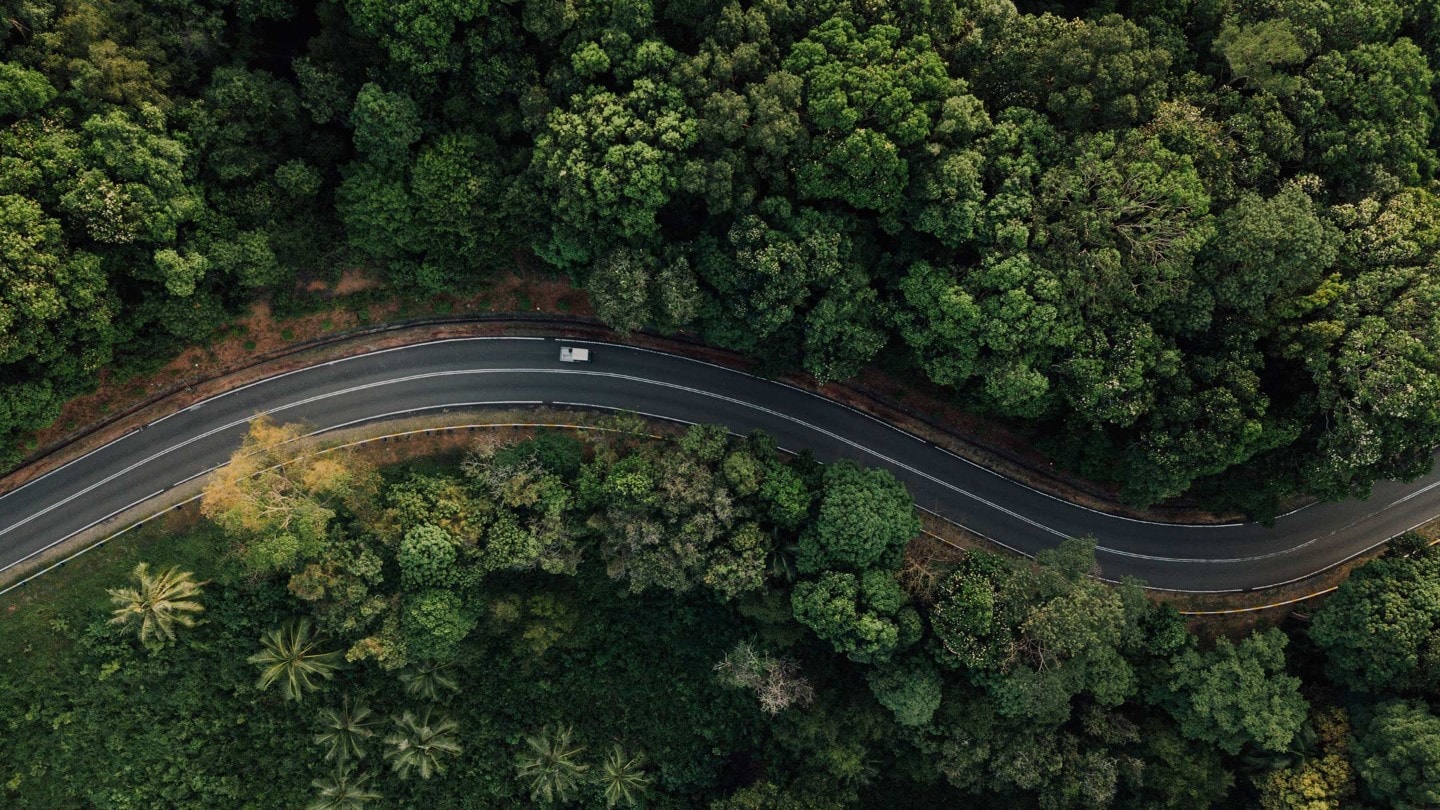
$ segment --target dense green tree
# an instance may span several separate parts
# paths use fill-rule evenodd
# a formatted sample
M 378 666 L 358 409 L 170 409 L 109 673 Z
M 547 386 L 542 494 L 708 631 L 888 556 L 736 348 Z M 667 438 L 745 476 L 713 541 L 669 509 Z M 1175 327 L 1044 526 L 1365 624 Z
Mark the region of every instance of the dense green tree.
M 1440 720 L 1423 704 L 1404 701 L 1390 701 L 1379 706 L 1354 743 L 1354 761 L 1365 791 L 1375 799 L 1401 810 L 1417 810 L 1440 802 Z
M 1429 554 L 1417 560 L 1406 557 L 1387 557 L 1369 562 L 1352 573 L 1316 614 L 1309 636 L 1325 653 L 1328 673 L 1335 682 L 1352 689 L 1381 693 L 1395 691 L 1422 694 L 1440 687 L 1440 558 Z
M 839 461 L 826 468 L 818 515 L 813 530 L 802 535 L 796 562 L 802 574 L 829 571 L 864 572 L 873 568 L 893 569 L 897 566 L 908 542 L 920 533 L 921 526 L 909 494 L 894 476 L 880 470 L 863 468 L 851 461 Z
M 1422 51 L 1404 37 L 1390 44 L 1365 44 L 1347 52 L 1333 51 L 1317 57 L 1305 76 L 1316 97 L 1308 141 L 1315 166 L 1340 185 L 1361 188 L 1372 182 L 1371 173 L 1381 170 L 1409 184 L 1418 184 L 1432 178 L 1437 160 L 1427 141 L 1436 121 L 1436 104 L 1425 88 L 1430 87 L 1435 77 Z
M 677 187 L 685 153 L 695 141 L 695 120 L 678 89 L 652 78 L 641 78 L 624 94 L 596 88 L 570 98 L 568 105 L 551 111 L 536 139 L 533 166 L 543 190 L 556 196 L 548 238 L 536 244 L 537 253 L 559 268 L 575 269 L 604 254 L 607 248 L 623 241 L 642 245 L 653 244 L 660 232 L 657 216 Z
M 845 653 L 857 662 L 872 663 L 887 661 L 898 651 L 914 643 L 920 635 L 920 620 L 914 609 L 904 604 L 904 595 L 893 577 L 884 570 L 873 570 L 859 576 L 851 573 L 828 571 L 812 581 L 802 581 L 796 585 L 792 599 L 795 618 L 840 652 Z
M 396 553 L 396 560 L 400 567 L 402 581 L 407 589 L 420 590 L 429 587 L 445 587 L 454 580 L 457 552 L 455 543 L 446 530 L 432 524 L 422 524 L 407 531 Z
M 403 623 L 408 654 L 412 660 L 433 662 L 453 660 L 456 646 L 474 629 L 476 621 L 456 592 L 442 588 L 430 588 L 407 596 L 403 609 Z
M 1288 639 L 1274 629 L 1248 637 L 1237 645 L 1222 637 L 1208 653 L 1189 649 L 1175 658 L 1170 683 L 1164 686 L 1158 699 L 1176 719 L 1184 735 L 1209 742 L 1234 755 L 1249 746 L 1261 751 L 1284 751 L 1305 721 L 1308 705 L 1299 692 L 1300 680 L 1285 673 L 1284 651 Z
M 927 724 L 941 703 L 942 695 L 942 684 L 940 672 L 925 658 L 917 656 L 909 659 L 875 667 L 866 674 L 868 684 L 881 704 L 895 713 L 896 721 L 904 726 L 922 726 Z

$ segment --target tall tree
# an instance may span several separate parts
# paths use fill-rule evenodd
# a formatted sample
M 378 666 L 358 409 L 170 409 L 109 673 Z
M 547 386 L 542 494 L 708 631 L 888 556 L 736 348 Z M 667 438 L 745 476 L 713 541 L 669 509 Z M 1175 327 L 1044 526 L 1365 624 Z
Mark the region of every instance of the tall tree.
M 337 763 L 333 772 L 325 777 L 315 780 L 311 783 L 317 790 L 317 797 L 306 806 L 306 810 L 360 810 L 373 801 L 383 798 L 382 794 L 369 788 L 367 784 L 371 778 L 371 774 L 367 772 L 357 772 L 343 763 Z
M 301 701 L 306 693 L 318 689 L 320 685 L 315 679 L 331 680 L 342 659 L 342 652 L 334 650 L 323 651 L 327 639 L 315 632 L 313 620 L 309 616 L 291 619 L 280 627 L 269 631 L 261 636 L 261 650 L 246 660 L 260 667 L 261 673 L 256 685 L 262 691 L 279 681 L 282 695 L 287 700 Z
M 392 718 L 394 729 L 385 739 L 385 756 L 402 779 L 407 779 L 413 771 L 423 779 L 429 779 L 434 773 L 444 773 L 446 758 L 460 754 L 462 750 L 456 738 L 458 724 L 447 716 L 434 717 L 428 708 L 418 717 L 409 711 Z
M 321 730 L 314 735 L 314 742 L 324 748 L 326 761 L 336 760 L 338 766 L 350 761 L 362 759 L 366 756 L 365 744 L 367 739 L 374 736 L 378 719 L 364 702 L 351 703 L 350 697 L 347 693 L 339 709 L 330 708 L 320 709 L 319 722 Z
M 629 755 L 618 742 L 612 748 L 601 766 L 600 777 L 607 808 L 620 807 L 641 807 L 653 778 L 644 772 L 644 755 Z
M 517 759 L 517 771 L 519 778 L 529 786 L 531 800 L 548 804 L 564 804 L 576 795 L 590 766 L 575 761 L 585 747 L 574 743 L 572 726 L 545 727 L 540 733 L 528 735 L 524 738 L 526 749 Z
M 111 602 L 117 606 L 112 612 L 111 624 L 135 628 L 142 643 L 157 634 L 171 641 L 176 640 L 175 626 L 193 627 L 197 621 L 193 615 L 204 611 L 204 606 L 196 600 L 202 593 L 203 582 L 195 582 L 192 573 L 180 571 L 177 567 L 172 567 L 157 575 L 150 574 L 148 563 L 141 562 L 132 572 L 135 588 L 107 589 Z

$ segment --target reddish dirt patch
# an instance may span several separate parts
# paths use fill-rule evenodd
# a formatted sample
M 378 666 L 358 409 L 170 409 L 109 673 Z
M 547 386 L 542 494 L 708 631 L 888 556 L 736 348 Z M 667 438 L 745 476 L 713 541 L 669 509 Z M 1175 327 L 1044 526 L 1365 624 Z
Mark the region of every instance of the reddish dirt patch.
M 267 301 L 254 302 L 246 313 L 217 328 L 209 344 L 187 348 L 155 373 L 121 380 L 107 370 L 101 373 L 96 391 L 68 402 L 57 421 L 33 436 L 36 447 L 49 447 L 77 437 L 114 412 L 119 412 L 158 393 L 224 374 L 293 346 L 374 323 L 450 314 L 511 313 L 592 316 L 588 295 L 563 279 L 530 272 L 510 272 L 493 280 L 486 290 L 469 296 L 436 296 L 418 303 L 395 296 L 372 299 L 381 282 L 359 270 L 349 270 L 332 288 L 327 282 L 310 282 L 306 289 L 334 294 L 331 305 L 319 311 L 290 318 L 275 318 Z

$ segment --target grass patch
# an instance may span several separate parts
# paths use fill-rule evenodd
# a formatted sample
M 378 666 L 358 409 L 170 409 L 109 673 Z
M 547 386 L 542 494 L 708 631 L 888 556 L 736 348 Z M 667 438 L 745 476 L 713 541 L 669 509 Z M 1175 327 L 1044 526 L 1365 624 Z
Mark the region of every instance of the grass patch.
M 290 327 L 287 327 L 281 330 L 281 338 L 286 341 L 293 341 L 295 338 L 295 333 L 294 329 Z
M 531 298 L 525 291 L 519 291 L 516 293 L 517 311 L 529 311 L 535 308 Z
M 109 611 L 109 598 L 105 589 L 125 586 L 136 563 L 149 562 L 153 571 L 175 565 L 195 573 L 200 580 L 215 579 L 227 541 L 211 523 L 176 517 L 155 520 L 83 555 L 0 597 L 0 621 L 4 622 L 4 632 L 0 634 L 0 662 L 45 651 L 52 653 L 69 644 L 64 628 L 78 631 Z
M 257 345 L 256 341 L 252 340 L 246 340 L 243 344 L 243 348 L 247 351 L 254 351 Z

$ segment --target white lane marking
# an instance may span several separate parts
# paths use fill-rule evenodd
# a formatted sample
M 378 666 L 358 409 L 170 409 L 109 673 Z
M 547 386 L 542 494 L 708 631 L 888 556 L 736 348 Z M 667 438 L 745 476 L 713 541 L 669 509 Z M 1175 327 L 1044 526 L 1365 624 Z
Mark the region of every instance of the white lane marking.
M 1392 508 L 1408 501 L 1416 497 L 1424 494 L 1440 486 L 1440 481 L 1437 481 L 1402 497 L 1388 504 L 1382 511 Z
M 117 537 L 166 513 L 203 497 L 202 494 L 193 496 L 166 509 L 151 515 L 106 537 L 66 558 L 30 576 L 23 579 L 0 591 L 0 596 L 36 578 L 106 542 Z M 951 519 L 917 503 L 916 508 L 927 513 L 944 522 L 974 534 L 998 546 L 1025 557 L 1033 557 L 1033 555 L 995 539 L 978 530 Z M 506 404 L 517 404 L 513 401 L 490 401 L 484 402 L 450 403 L 403 411 L 394 412 L 395 414 L 412 413 L 421 410 L 432 410 L 465 407 L 484 406 Z M 1220 594 L 1245 592 L 1244 588 L 1207 590 L 1193 589 L 1167 588 L 1145 585 L 1145 589 L 1168 592 L 1200 594 Z M 392 435 L 404 435 L 421 432 L 420 430 L 406 432 L 402 434 L 388 434 L 382 437 L 373 437 L 330 448 L 323 449 L 318 453 L 325 453 L 379 440 L 383 438 L 388 438 Z M 578 402 L 557 402 L 555 404 L 614 411 L 629 411 L 629 409 L 612 406 Z M 86 528 L 79 530 L 56 542 L 61 542 L 102 522 L 109 519 L 115 515 L 163 492 L 162 490 L 117 511 Z M 674 417 L 636 412 L 653 418 L 690 425 L 696 423 Z M 476 425 L 445 426 L 437 429 L 444 430 L 450 430 L 468 427 L 492 427 L 515 426 L 510 425 L 484 424 Z M 226 462 L 191 476 L 180 483 L 186 482 L 225 466 Z M 312 431 L 305 436 L 314 436 L 337 428 L 333 427 Z M 521 426 L 540 427 L 555 427 L 555 425 L 541 424 L 515 423 Z M 605 429 L 575 425 L 562 426 L 583 430 L 596 429 Z M 21 563 L 25 560 L 21 560 L 11 564 L 0 570 L 4 571 Z M 796 455 L 795 451 L 780 447 L 780 451 Z M 1105 581 L 1114 583 L 1118 580 L 1097 577 Z M 1252 589 L 1259 590 L 1277 586 L 1271 585 Z M 45 550 L 41 548 L 40 552 L 35 552 L 25 558 L 27 559 Z M 1297 580 L 1288 580 L 1284 585 Z M 1358 556 L 1363 551 L 1351 556 Z
M 138 521 L 110 535 L 43 569 L 0 590 L 1 596 L 86 553 L 133 529 L 145 524 L 173 510 L 181 507 L 201 497 L 196 495 Z M 1 570 L 8 570 L 9 566 Z
M 193 437 L 153 454 L 74 493 L 67 497 L 48 506 L 5 528 L 0 530 L 0 537 L 68 503 L 121 476 L 126 474 L 151 461 L 215 434 L 253 420 L 260 414 L 252 416 L 225 424 Z
M 331 398 L 390 385 L 437 377 L 490 374 L 567 374 L 617 379 L 669 388 L 753 409 L 806 428 L 977 502 L 1005 515 L 1059 538 L 1068 539 L 1069 534 L 1028 517 L 988 499 L 910 466 L 840 435 L 790 415 L 739 399 L 678 384 L 631 375 L 582 369 L 531 368 L 527 369 L 472 369 L 431 372 L 371 382 L 313 396 L 278 406 L 266 412 L 272 414 Z M 1097 552 L 1155 562 L 1225 564 L 1257 561 L 1290 553 L 1313 544 L 1322 538 L 1316 537 L 1296 546 L 1261 555 L 1236 558 L 1185 558 L 1143 554 L 1097 545 Z M 0 531 L 1 536 L 145 463 L 203 438 L 253 420 L 254 416 L 228 423 L 155 454 L 88 487 Z
M 364 352 L 330 361 L 276 374 L 211 396 L 191 405 L 161 417 L 147 424 L 145 428 L 154 426 L 172 417 L 198 408 L 203 405 L 262 384 L 269 383 L 286 377 L 353 360 L 368 358 L 387 353 L 458 342 L 504 340 L 527 341 L 544 341 L 548 338 L 517 336 L 470 336 L 439 339 Z M 138 431 L 133 430 L 70 461 L 57 468 L 0 495 L 0 501 L 103 450 L 113 446 Z
M 114 446 L 143 428 L 131 430 L 119 437 L 86 453 L 79 457 L 55 469 L 41 475 L 0 496 L 1 500 L 45 479 L 63 470 L 72 464 L 77 463 L 101 451 Z
M 607 343 L 602 340 L 573 340 L 573 343 L 587 343 L 591 346 L 608 346 L 614 349 L 623 349 L 680 360 L 732 373 L 775 385 L 806 395 L 828 404 L 837 406 L 897 432 L 922 444 L 930 444 L 938 450 L 950 455 L 970 466 L 989 474 L 1005 482 L 1048 498 L 1048 499 L 1084 510 L 1093 514 L 1133 523 L 1140 523 L 1147 526 L 1166 526 L 1166 528 L 1191 529 L 1223 529 L 1235 526 L 1246 526 L 1247 522 L 1243 520 L 1236 520 L 1226 523 L 1170 523 L 1163 520 L 1147 520 L 1142 517 L 1130 517 L 1123 515 L 1118 515 L 1068 500 L 1013 479 L 1009 479 L 996 471 L 975 462 L 926 440 L 911 432 L 885 421 L 854 406 L 805 389 L 779 379 L 771 379 L 738 369 L 727 368 L 707 361 L 681 355 L 673 355 L 653 349 L 642 349 L 638 346 L 627 346 L 623 343 Z M 1279 517 L 1287 517 L 1306 508 L 1308 504 L 1285 514 Z
M 162 489 L 156 491 L 114 511 L 103 517 L 90 523 L 83 527 L 28 554 L 24 557 L 0 569 L 0 573 L 20 564 L 42 553 L 72 537 L 106 521 L 125 511 L 130 509 L 166 491 Z
M 570 371 L 550 369 L 486 369 L 437 372 L 394 379 L 309 398 L 278 407 L 266 413 L 273 413 L 336 395 L 395 382 L 403 382 L 431 376 L 442 376 L 458 373 L 578 373 L 613 377 L 666 386 L 714 397 L 755 408 L 780 418 L 802 425 L 876 457 L 955 492 L 966 496 L 1026 523 L 1059 537 L 1069 537 L 1065 533 L 1030 519 L 981 497 L 901 463 L 835 434 L 803 421 L 775 411 L 700 390 L 649 379 L 602 372 Z M 653 354 L 671 359 L 683 360 L 780 386 L 846 409 L 918 441 L 928 444 L 925 440 L 862 411 L 782 381 L 766 379 L 755 375 L 696 359 L 643 348 L 605 342 L 576 340 L 571 342 L 603 346 Z M 1105 512 L 1067 501 L 1051 494 L 1005 477 L 999 473 L 977 464 L 942 447 L 931 445 L 937 449 L 977 469 L 1010 483 L 1068 506 L 1073 506 L 1104 517 L 1143 524 L 1173 528 L 1220 528 L 1244 525 L 1240 523 L 1193 525 L 1168 523 L 1132 518 Z M 1334 533 L 1314 538 L 1297 546 L 1263 555 L 1239 558 L 1212 559 L 1167 557 L 1142 554 L 1097 546 L 1097 551 L 1160 562 L 1211 563 L 1231 563 L 1261 560 L 1298 550 Z M 329 361 L 325 365 L 329 365 L 391 352 L 410 350 L 432 345 L 479 340 L 516 340 L 543 341 L 547 338 L 520 337 L 476 336 L 435 340 L 378 350 Z M 315 369 L 318 365 L 282 373 L 216 395 L 200 402 L 196 406 L 284 377 Z M 233 422 L 193 438 L 150 457 L 117 474 L 123 474 L 150 460 L 220 431 L 250 421 L 253 417 Z M 65 500 L 0 531 L 1 535 L 114 478 L 112 476 Z M 1365 515 L 1345 527 L 1345 529 L 1386 510 L 1380 509 Z M 87 454 L 87 456 L 121 440 L 124 436 Z M 29 485 L 33 481 L 5 495 L 0 495 L 0 500 Z M 1417 495 L 1440 484 L 1436 482 L 1413 495 Z M 53 472 L 82 460 L 82 456 Z M 1287 514 L 1293 514 L 1307 507 L 1302 507 Z

